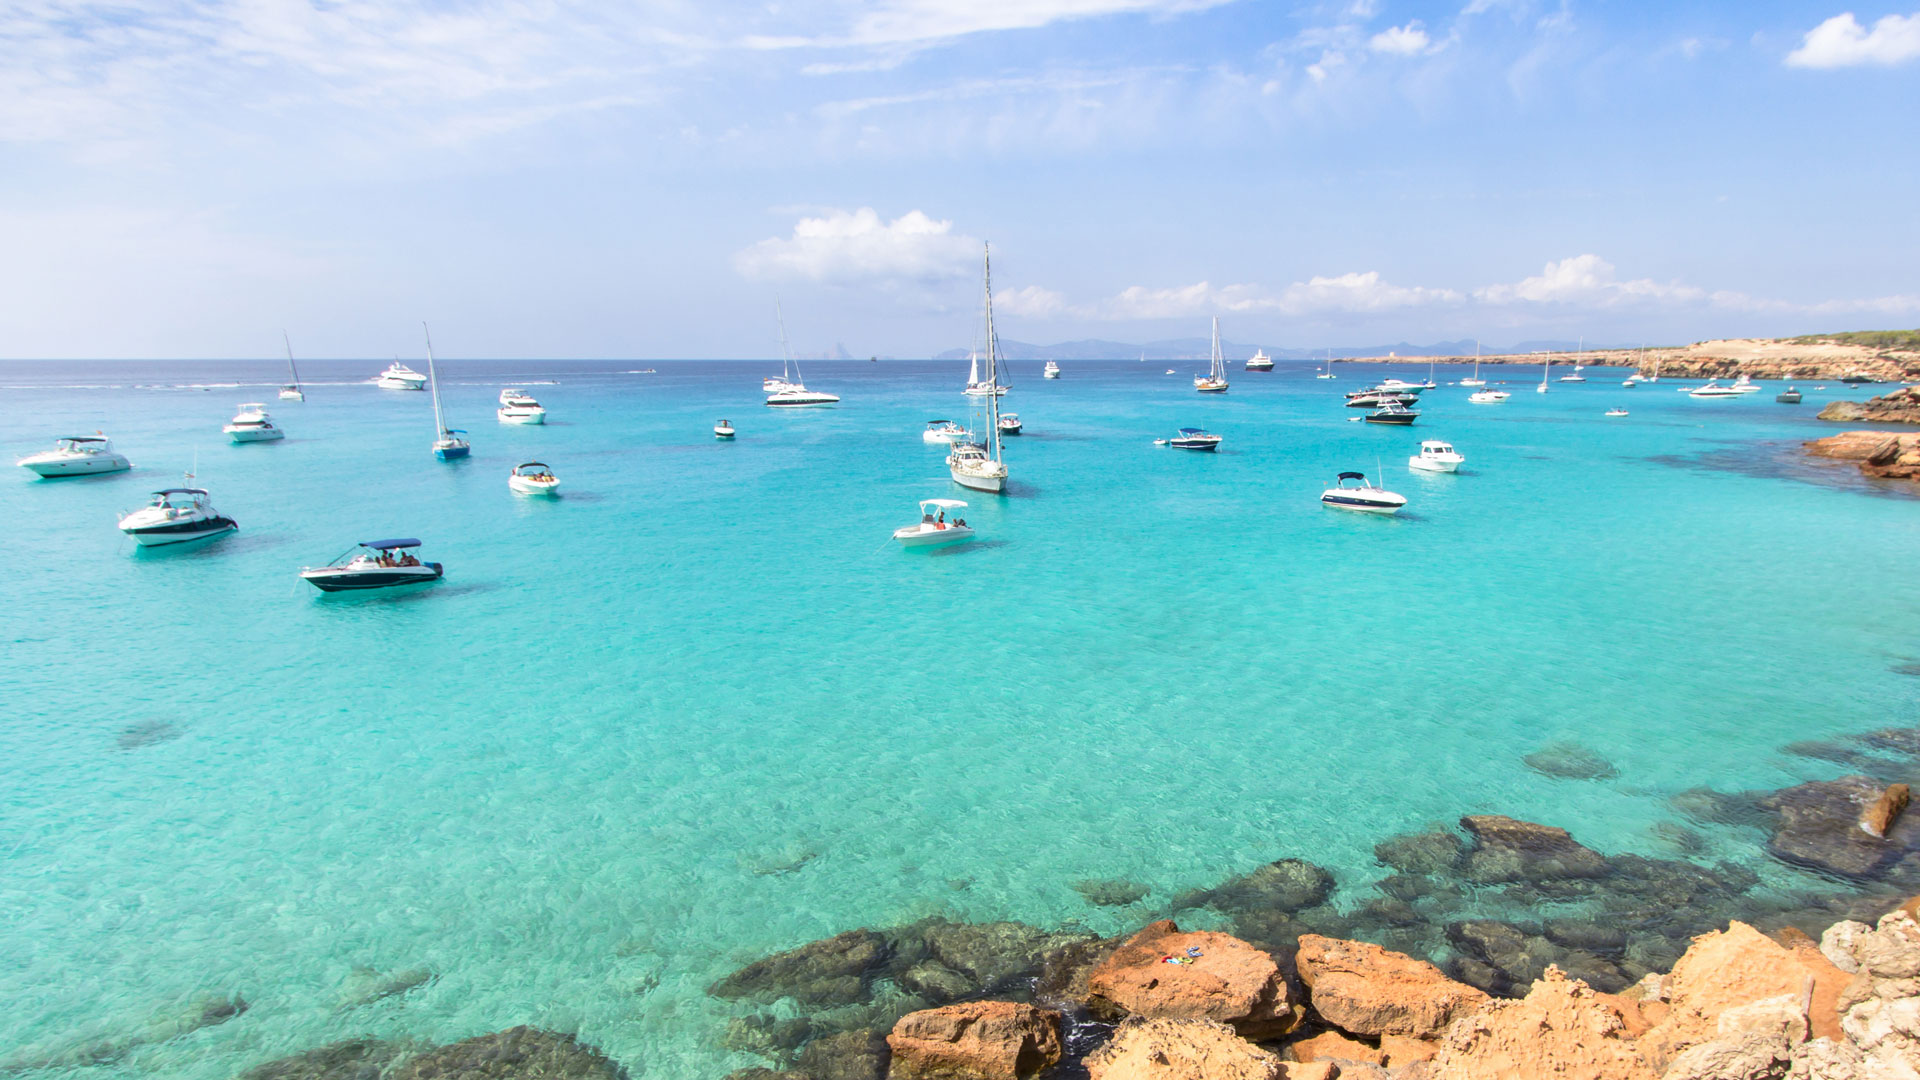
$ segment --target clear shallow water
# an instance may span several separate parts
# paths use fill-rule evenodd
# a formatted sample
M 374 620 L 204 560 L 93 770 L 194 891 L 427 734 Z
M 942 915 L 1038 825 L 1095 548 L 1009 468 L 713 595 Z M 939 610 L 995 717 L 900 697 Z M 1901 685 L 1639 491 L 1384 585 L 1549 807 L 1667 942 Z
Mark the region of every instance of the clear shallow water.
M 1327 865 L 1355 899 L 1380 875 L 1372 844 L 1425 823 L 1490 810 L 1562 825 L 1599 850 L 1670 855 L 1653 832 L 1678 789 L 1775 787 L 1844 770 L 1779 751 L 1783 744 L 1912 722 L 1920 680 L 1892 669 L 1913 660 L 1920 503 L 1796 455 L 1837 386 L 1788 408 L 1762 395 L 1713 403 L 1607 376 L 1533 395 L 1533 372 L 1490 369 L 1519 392 L 1504 406 L 1472 407 L 1458 386 L 1433 390 L 1411 431 L 1349 423 L 1336 391 L 1390 371 L 1237 373 L 1229 396 L 1203 398 L 1161 364 L 1073 363 L 1059 382 L 1018 370 L 1008 399 L 1031 433 L 1007 443 L 1017 489 L 1002 501 L 953 489 L 923 420 L 966 413 L 958 364 L 808 364 L 809 384 L 843 395 L 837 409 L 779 413 L 759 405 L 764 363 L 518 364 L 455 361 L 444 374 L 450 417 L 474 432 L 470 461 L 434 462 L 428 397 L 356 385 L 381 364 L 308 363 L 308 402 L 273 403 L 273 364 L 0 365 L 0 446 L 16 459 L 69 430 L 106 429 L 139 468 L 111 479 L 0 483 L 15 528 L 0 543 L 8 660 L 0 691 L 0 1045 L 48 1052 L 130 1030 L 196 991 L 242 992 L 253 1007 L 234 1022 L 133 1049 L 107 1071 L 208 1079 L 353 1033 L 449 1040 L 524 1022 L 575 1030 L 639 1072 L 706 1077 L 758 1061 L 715 1048 L 731 1007 L 703 988 L 746 960 L 830 933 L 935 914 L 1126 930 L 1169 895 L 1287 855 Z M 405 596 L 322 598 L 293 574 L 374 535 L 420 535 L 448 580 Z M 199 480 L 243 531 L 193 551 L 139 552 L 112 524 L 198 455 Z M 982 542 L 937 554 L 896 551 L 886 536 L 934 495 L 965 497 Z M 1412 505 L 1399 520 L 1341 514 L 1316 503 L 1336 471 L 1376 464 Z M 1558 781 L 1523 768 L 1521 756 L 1556 738 L 1579 739 L 1619 767 L 1607 782 Z M 414 994 L 342 1010 L 341 985 L 356 966 L 438 972 Z M 277 444 L 229 447 L 217 431 L 240 400 L 264 397 L 291 437 Z M 1087 877 L 1137 879 L 1155 892 L 1137 908 L 1091 908 L 1069 883 Z M 530 458 L 553 464 L 567 495 L 551 504 L 512 497 L 504 474 Z M 1422 437 L 1450 438 L 1469 459 L 1460 476 L 1411 474 L 1404 465 Z M 552 412 L 545 429 L 494 424 L 494 396 L 525 384 Z M 1751 834 L 1725 832 L 1711 848 L 1789 889 L 1807 880 L 1768 863 Z M 1182 424 L 1224 434 L 1218 456 L 1152 446 Z M 732 445 L 709 436 L 722 415 L 741 429 Z

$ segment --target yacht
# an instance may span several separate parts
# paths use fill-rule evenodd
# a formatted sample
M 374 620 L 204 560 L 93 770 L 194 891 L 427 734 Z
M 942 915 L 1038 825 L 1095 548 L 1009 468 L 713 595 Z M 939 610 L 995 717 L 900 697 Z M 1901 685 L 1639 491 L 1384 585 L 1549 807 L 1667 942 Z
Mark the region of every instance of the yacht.
M 1165 371 L 1165 375 L 1173 375 L 1177 374 L 1176 369 L 1170 368 Z
M 1776 403 L 1796 404 L 1800 403 L 1803 395 L 1791 384 L 1786 390 L 1776 395 Z
M 131 466 L 127 458 L 114 450 L 109 439 L 101 435 L 57 438 L 55 449 L 21 458 L 17 464 L 47 478 L 100 474 L 128 470 Z
M 369 590 L 438 581 L 443 575 L 442 564 L 419 561 L 410 551 L 422 543 L 414 537 L 363 542 L 325 566 L 303 568 L 299 576 L 324 592 Z
M 396 359 L 393 363 L 374 380 L 376 385 L 383 389 L 418 391 L 426 389 L 428 377 L 414 371 Z
M 999 405 L 999 394 L 985 393 L 979 396 L 984 414 L 984 444 L 955 442 L 947 459 L 951 478 L 962 486 L 990 493 L 1003 493 L 1010 471 L 1002 456 Z M 998 386 L 999 360 L 991 297 L 990 252 L 989 248 L 983 251 L 983 282 L 985 317 L 986 358 L 984 387 Z
M 1706 385 L 1682 391 L 1695 398 L 1726 398 L 1743 396 L 1746 392 L 1730 386 L 1721 386 L 1715 381 L 1711 381 Z
M 1274 367 L 1274 361 L 1261 349 L 1257 349 L 1256 353 L 1245 363 L 1245 369 L 1249 371 L 1271 371 Z
M 498 399 L 497 417 L 501 423 L 527 425 L 544 425 L 546 411 L 540 403 L 520 388 L 503 389 Z
M 783 374 L 781 379 L 763 379 L 763 388 L 769 393 L 764 403 L 771 407 L 791 408 L 833 405 L 839 402 L 839 397 L 831 394 L 809 390 L 805 387 L 797 360 L 793 358 L 785 330 L 783 313 L 777 302 L 776 309 L 783 352 Z M 787 377 L 791 367 L 791 380 Z
M 963 427 L 952 420 L 929 420 L 923 435 L 923 441 L 930 444 L 953 444 L 972 440 L 972 434 Z
M 1748 375 L 1740 374 L 1731 388 L 1738 393 L 1744 394 L 1758 392 L 1764 389 L 1761 385 L 1754 383 Z
M 1426 389 L 1431 388 L 1427 383 L 1412 383 L 1396 378 L 1388 378 L 1381 381 L 1376 388 L 1378 391 L 1412 396 L 1416 397 Z
M 466 433 L 462 430 L 448 428 L 445 423 L 439 386 L 431 346 L 430 333 L 423 321 L 423 332 L 426 336 L 431 392 L 437 436 L 433 446 L 434 457 L 442 461 L 450 461 L 469 457 L 471 444 L 463 437 Z
M 1470 403 L 1481 404 L 1490 404 L 1504 402 L 1511 397 L 1510 392 L 1494 389 L 1483 389 L 1471 394 L 1468 399 Z
M 1229 387 L 1220 342 L 1217 316 L 1213 317 L 1210 368 L 1207 376 L 1194 376 L 1194 387 L 1198 392 L 1209 393 L 1219 393 L 1227 391 Z
M 120 517 L 117 527 L 144 547 L 163 546 L 214 537 L 237 530 L 237 523 L 229 517 L 222 515 L 210 505 L 208 491 L 198 488 L 172 488 L 154 492 L 149 505 Z
M 1384 383 L 1380 386 L 1346 394 L 1346 406 L 1350 408 L 1372 408 L 1387 404 L 1411 405 L 1419 400 L 1419 393 L 1400 389 L 1388 389 Z
M 998 430 L 1004 435 L 1017 436 L 1022 434 L 1023 426 L 1017 414 L 1013 413 L 1006 413 L 1001 415 L 998 421 Z
M 1486 386 L 1486 382 L 1479 376 L 1480 358 L 1480 346 L 1476 341 L 1476 353 L 1474 365 L 1474 371 L 1472 377 L 1459 380 L 1459 385 L 1463 386 L 1478 387 Z
M 290 344 L 290 338 L 283 329 L 283 338 L 285 342 L 289 366 L 290 382 L 282 387 L 277 396 L 282 400 L 304 401 L 304 393 L 295 366 Z
M 1630 415 L 1627 409 L 1617 407 L 1612 409 L 1606 410 L 1605 417 L 1624 417 Z
M 1841 377 L 1839 381 L 1844 384 L 1853 385 L 1872 383 L 1877 381 L 1873 376 L 1857 371 L 1853 371 Z
M 240 411 L 222 429 L 235 444 L 253 442 L 278 440 L 284 438 L 284 430 L 273 424 L 262 403 L 244 403 L 239 406 Z
M 1060 378 L 1061 370 L 1056 362 L 1052 361 L 1048 361 L 1043 370 L 1043 377 L 1049 379 L 1056 379 Z
M 1409 458 L 1409 467 L 1415 470 L 1431 472 L 1454 473 L 1464 461 L 1464 457 L 1460 454 L 1447 442 L 1436 440 L 1426 440 L 1421 443 L 1419 454 Z
M 1376 410 L 1367 414 L 1363 419 L 1368 423 L 1404 426 L 1411 425 L 1417 420 L 1419 413 L 1397 402 L 1385 402 Z
M 1217 449 L 1222 440 L 1222 436 L 1194 428 L 1181 428 L 1172 439 L 1157 441 L 1173 448 L 1211 452 Z
M 1583 369 L 1583 365 L 1576 360 L 1573 372 L 1567 375 L 1560 377 L 1559 381 L 1565 383 L 1582 383 L 1588 380 L 1580 373 Z
M 947 520 L 947 512 L 965 509 L 967 504 L 960 500 L 936 498 L 920 500 L 921 519 L 914 524 L 895 530 L 892 537 L 907 547 L 920 547 L 951 543 L 972 538 L 975 531 L 956 515 L 951 521 Z
M 968 382 L 963 392 L 970 396 L 1003 396 L 1010 388 L 995 381 L 981 379 L 979 369 L 979 358 L 976 352 L 970 356 L 970 370 Z
M 736 432 L 728 420 L 722 419 L 714 426 L 713 431 L 716 438 L 724 440 L 730 440 L 735 438 Z
M 1321 497 L 1323 505 L 1336 508 L 1374 513 L 1395 514 L 1407 504 L 1405 497 L 1370 484 L 1362 472 L 1340 472 L 1335 486 L 1324 491 Z
M 838 396 L 827 393 L 809 390 L 803 386 L 797 384 L 769 395 L 766 400 L 767 406 L 780 407 L 800 407 L 832 405 L 841 401 Z
M 510 490 L 518 494 L 544 496 L 558 495 L 560 483 L 547 464 L 536 462 L 528 462 L 517 466 L 511 470 L 508 482 Z

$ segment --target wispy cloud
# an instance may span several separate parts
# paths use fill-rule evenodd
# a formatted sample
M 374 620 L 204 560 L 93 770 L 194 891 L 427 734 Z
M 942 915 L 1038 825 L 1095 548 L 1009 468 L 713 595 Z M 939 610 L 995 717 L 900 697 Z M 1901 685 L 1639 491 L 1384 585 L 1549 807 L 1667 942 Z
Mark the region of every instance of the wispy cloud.
M 1618 280 L 1613 265 L 1595 254 L 1584 254 L 1570 258 L 1548 262 L 1541 273 L 1514 283 L 1489 285 L 1474 290 L 1475 299 L 1492 304 L 1507 304 L 1519 302 L 1542 304 L 1577 304 L 1587 307 L 1609 307 L 1631 302 L 1696 302 L 1707 297 L 1704 290 L 1676 283 L 1660 283 L 1650 279 Z
M 871 207 L 853 211 L 835 210 L 798 220 L 789 237 L 767 238 L 736 254 L 733 265 L 742 276 L 764 280 L 801 280 L 834 284 L 898 281 L 926 282 L 969 275 L 983 250 L 980 240 L 954 233 L 951 220 L 936 220 L 916 209 L 887 222 Z
M 916 45 L 940 42 L 982 32 L 1035 29 L 1059 22 L 1125 15 L 1173 16 L 1221 6 L 1234 0 L 884 0 L 843 27 L 823 33 L 755 34 L 742 40 L 749 47 L 763 49 L 824 48 Z
M 1879 18 L 1870 32 L 1858 22 L 1853 13 L 1849 12 L 1828 19 L 1806 33 L 1801 46 L 1786 56 L 1787 66 L 1820 69 L 1870 65 L 1892 66 L 1920 58 L 1920 12 L 1905 16 L 1892 14 Z
M 1416 55 L 1426 50 L 1430 43 L 1429 37 L 1419 21 L 1415 20 L 1402 27 L 1391 27 L 1372 36 L 1369 40 L 1369 48 L 1375 52 L 1406 56 Z

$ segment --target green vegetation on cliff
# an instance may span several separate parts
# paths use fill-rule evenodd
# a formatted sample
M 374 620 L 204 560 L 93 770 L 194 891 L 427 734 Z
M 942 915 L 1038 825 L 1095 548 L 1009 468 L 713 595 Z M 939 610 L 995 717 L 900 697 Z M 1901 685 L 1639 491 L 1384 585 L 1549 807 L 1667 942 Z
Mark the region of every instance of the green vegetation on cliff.
M 1920 329 L 1910 330 L 1864 331 L 1806 335 L 1788 339 L 1795 344 L 1815 344 L 1826 342 L 1857 345 L 1865 347 L 1887 349 L 1920 349 Z

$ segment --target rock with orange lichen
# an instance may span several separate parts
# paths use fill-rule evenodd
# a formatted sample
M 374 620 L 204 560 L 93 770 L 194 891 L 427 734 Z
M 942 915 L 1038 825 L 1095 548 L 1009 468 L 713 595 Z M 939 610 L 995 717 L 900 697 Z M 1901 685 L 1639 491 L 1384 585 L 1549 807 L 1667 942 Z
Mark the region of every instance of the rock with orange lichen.
M 1135 1016 L 1121 1023 L 1110 1040 L 1084 1059 L 1090 1080 L 1283 1080 L 1296 1074 L 1287 1070 L 1278 1057 L 1242 1039 L 1231 1027 L 1205 1019 L 1152 1019 Z
M 1430 963 L 1368 943 L 1310 935 L 1301 935 L 1296 960 L 1301 980 L 1309 989 L 1311 1008 L 1327 1022 L 1355 1034 L 1437 1037 L 1456 1019 L 1475 1010 L 1488 999 L 1484 992 L 1448 978 Z
M 1641 1040 L 1652 1060 L 1663 1063 L 1691 1046 L 1717 1039 L 1722 1013 L 1770 998 L 1785 996 L 1809 1002 L 1806 1010 L 1814 1036 L 1836 1037 L 1840 1034 L 1836 1003 L 1851 978 L 1813 947 L 1787 949 L 1745 923 L 1735 921 L 1724 931 L 1700 935 L 1662 981 L 1663 996 L 1670 1007 L 1668 1015 Z
M 1289 998 L 1288 986 L 1272 956 L 1233 936 L 1214 932 L 1182 932 L 1171 920 L 1162 920 L 1148 925 L 1114 950 L 1088 977 L 1088 1007 L 1097 1015 L 1109 1017 L 1136 1016 L 1171 1019 L 1201 1019 L 1226 1023 L 1247 1037 L 1266 1038 L 1284 1034 L 1295 1026 L 1299 1017 Z
M 1625 999 L 1602 994 L 1550 967 L 1523 1000 L 1493 1000 L 1451 1026 L 1437 1055 L 1425 1067 L 1433 1080 L 1535 1080 L 1542 1077 L 1565 1077 L 1583 1080 L 1659 1080 L 1660 1071 L 1647 1059 L 1631 1035 L 1639 1019 L 1628 1015 L 1636 1006 Z

